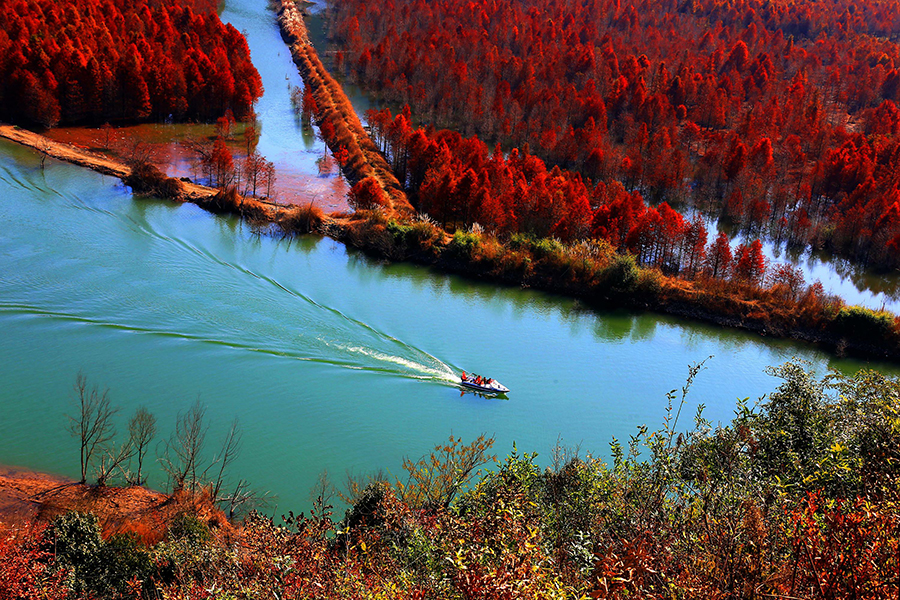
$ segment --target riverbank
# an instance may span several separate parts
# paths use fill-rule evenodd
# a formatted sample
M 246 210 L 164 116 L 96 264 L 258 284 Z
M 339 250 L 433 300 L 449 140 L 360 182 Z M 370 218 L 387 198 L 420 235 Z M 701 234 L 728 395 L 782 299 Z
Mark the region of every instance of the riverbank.
M 342 87 L 326 70 L 309 38 L 302 12 L 293 0 L 277 0 L 278 22 L 284 39 L 290 48 L 294 62 L 297 66 L 305 83 L 312 92 L 316 105 L 315 117 L 323 132 L 323 139 L 335 155 L 343 148 L 349 156 L 342 166 L 342 170 L 352 186 L 370 178 L 375 181 L 386 199 L 385 209 L 392 213 L 411 215 L 414 211 L 392 170 L 365 130 Z M 322 127 L 327 121 L 328 127 Z
M 0 467 L 0 532 L 11 531 L 34 521 L 47 522 L 69 511 L 89 512 L 97 515 L 104 538 L 119 533 L 137 534 L 147 545 L 161 540 L 169 524 L 178 514 L 187 511 L 217 525 L 225 525 L 225 516 L 207 501 L 182 495 L 169 495 L 140 486 L 118 487 L 109 486 L 101 487 L 83 484 L 64 477 L 12 467 Z
M 613 439 L 611 460 L 557 444 L 552 465 L 541 467 L 527 450 L 494 456 L 494 439 L 481 436 L 467 443 L 454 435 L 417 460 L 403 461 L 407 476 L 350 477 L 341 495 L 350 506 L 341 519 L 331 511 L 328 486 L 323 486 L 310 511 L 284 515 L 278 520 L 253 512 L 240 522 L 214 531 L 203 515 L 185 514 L 171 525 L 164 543 L 137 544 L 125 537 L 101 538 L 91 516 L 68 515 L 46 528 L 23 526 L 16 535 L 0 536 L 0 598 L 120 599 L 124 597 L 174 599 L 273 597 L 285 598 L 442 600 L 446 599 L 581 598 L 757 597 L 802 599 L 841 598 L 893 599 L 897 594 L 899 508 L 897 463 L 900 434 L 895 426 L 900 383 L 870 371 L 819 378 L 794 361 L 771 370 L 782 382 L 756 406 L 736 411 L 733 421 L 715 428 L 700 418 L 687 426 L 670 403 L 662 427 L 637 431 L 626 448 Z M 682 405 L 703 365 L 692 366 L 683 389 Z M 740 398 L 747 390 L 733 384 L 732 392 Z
M 136 177 L 131 168 L 108 157 L 47 139 L 39 134 L 9 126 L 0 126 L 0 135 L 42 153 L 122 179 L 137 190 L 146 193 L 168 189 L 175 190 L 161 195 L 195 203 L 210 212 L 240 215 L 260 225 L 272 224 L 287 234 L 318 233 L 380 258 L 428 265 L 445 271 L 502 284 L 539 289 L 574 297 L 598 308 L 622 307 L 638 311 L 652 311 L 725 327 L 747 330 L 763 336 L 797 340 L 815 344 L 840 356 L 848 355 L 900 362 L 900 340 L 894 314 L 845 305 L 839 300 L 809 293 L 800 298 L 733 282 L 668 278 L 656 270 L 638 267 L 630 257 L 616 254 L 608 245 L 590 241 L 566 247 L 555 240 L 535 240 L 518 235 L 504 242 L 486 234 L 459 231 L 452 237 L 429 221 L 401 221 L 392 210 L 361 211 L 352 216 L 326 215 L 313 205 L 286 207 L 168 178 L 155 169 Z
M 480 279 L 552 292 L 576 298 L 595 308 L 624 308 L 637 311 L 649 311 L 752 332 L 763 336 L 796 340 L 817 345 L 837 355 L 900 361 L 900 334 L 897 316 L 888 312 L 847 305 L 839 298 L 826 295 L 817 286 L 795 291 L 776 285 L 767 288 L 738 281 L 726 281 L 699 276 L 693 280 L 666 276 L 656 269 L 639 267 L 632 256 L 619 254 L 606 242 L 591 240 L 567 245 L 553 239 L 538 239 L 518 234 L 502 240 L 482 232 L 457 231 L 450 239 L 440 227 L 427 220 L 401 224 L 378 211 L 363 211 L 358 214 L 367 218 L 347 223 L 341 230 L 341 241 L 373 255 L 393 260 L 409 261 Z
M 44 155 L 88 168 L 106 175 L 116 177 L 124 181 L 132 175 L 132 169 L 127 164 L 104 155 L 81 148 L 71 144 L 55 141 L 47 137 L 14 125 L 0 124 L 0 137 L 34 149 Z M 219 190 L 189 182 L 179 181 L 182 195 L 179 199 L 185 201 L 196 201 L 215 196 Z

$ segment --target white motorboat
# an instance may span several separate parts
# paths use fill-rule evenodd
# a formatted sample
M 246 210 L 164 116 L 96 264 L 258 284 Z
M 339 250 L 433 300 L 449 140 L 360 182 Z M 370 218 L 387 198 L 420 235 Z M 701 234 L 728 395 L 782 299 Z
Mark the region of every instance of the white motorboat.
M 464 372 L 460 379 L 460 384 L 465 387 L 484 393 L 491 394 L 501 394 L 509 392 L 511 390 L 494 379 L 480 377 L 476 375 L 466 375 Z

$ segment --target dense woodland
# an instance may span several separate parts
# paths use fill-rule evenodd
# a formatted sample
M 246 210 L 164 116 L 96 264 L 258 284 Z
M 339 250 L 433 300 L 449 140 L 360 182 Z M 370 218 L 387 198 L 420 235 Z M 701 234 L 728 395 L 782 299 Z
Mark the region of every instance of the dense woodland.
M 301 599 L 513 600 L 595 598 L 700 598 L 883 599 L 897 598 L 900 455 L 900 383 L 873 372 L 817 377 L 794 362 L 770 370 L 781 382 L 760 404 L 738 403 L 734 423 L 715 428 L 698 413 L 688 389 L 703 367 L 694 364 L 683 390 L 670 393 L 670 407 L 659 430 L 640 428 L 626 443 L 612 440 L 609 463 L 576 449 L 558 446 L 547 459 L 513 448 L 505 458 L 491 457 L 492 440 L 482 437 L 468 443 L 453 437 L 419 460 L 405 459 L 403 478 L 381 476 L 351 480 L 342 493 L 350 506 L 342 519 L 332 518 L 326 481 L 311 512 L 274 519 L 252 513 L 239 527 L 185 510 L 169 522 L 168 530 L 103 533 L 96 517 L 74 512 L 0 536 L 0 597 L 20 600 L 141 598 L 163 600 L 284 598 Z
M 763 235 L 792 246 L 824 248 L 867 265 L 894 268 L 900 260 L 900 194 L 896 175 L 900 158 L 900 50 L 900 4 L 895 0 L 774 2 L 770 0 L 623 1 L 619 0 L 470 2 L 395 0 L 379 3 L 345 0 L 330 4 L 331 33 L 343 51 L 335 57 L 339 69 L 411 112 L 371 114 L 374 130 L 418 207 L 443 222 L 478 224 L 498 232 L 521 231 L 562 238 L 601 237 L 635 253 L 642 263 L 694 274 L 705 243 L 701 223 L 685 220 L 669 206 L 692 207 L 742 228 L 748 241 Z M 434 129 L 451 128 L 468 137 Z
M 51 127 L 60 124 L 93 124 L 148 121 L 214 121 L 229 112 L 241 121 L 251 116 L 255 101 L 262 95 L 262 81 L 251 62 L 246 40 L 233 26 L 222 23 L 216 13 L 217 3 L 213 0 L 74 0 L 62 3 L 31 0 L 14 0 L 0 3 L 0 115 L 0 120 L 34 126 Z

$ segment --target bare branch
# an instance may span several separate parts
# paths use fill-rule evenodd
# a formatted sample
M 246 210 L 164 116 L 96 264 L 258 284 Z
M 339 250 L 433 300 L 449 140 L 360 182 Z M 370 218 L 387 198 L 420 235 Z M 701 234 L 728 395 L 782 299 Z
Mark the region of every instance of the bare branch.
M 107 389 L 101 393 L 95 385 L 89 389 L 86 376 L 79 371 L 74 385 L 74 389 L 79 405 L 79 414 L 75 417 L 70 416 L 69 430 L 73 436 L 79 438 L 80 448 L 81 483 L 86 483 L 86 477 L 89 466 L 96 453 L 105 449 L 115 435 L 115 429 L 111 418 L 118 412 L 118 408 L 110 406 Z
M 137 471 L 133 476 L 128 478 L 130 484 L 135 485 L 143 485 L 143 480 L 142 471 L 143 461 L 147 451 L 150 441 L 156 436 L 156 418 L 142 406 L 140 406 L 130 420 L 128 425 L 129 437 L 129 442 L 134 451 L 133 453 L 137 458 Z
M 186 413 L 179 413 L 176 423 L 175 431 L 165 445 L 164 455 L 160 459 L 164 469 L 169 476 L 173 486 L 173 490 L 181 490 L 187 486 L 192 492 L 196 492 L 199 484 L 198 473 L 200 466 L 200 457 L 205 441 L 206 429 L 203 424 L 205 408 L 198 399 Z
M 219 465 L 218 473 L 215 480 L 212 484 L 212 492 L 211 494 L 213 502 L 218 501 L 224 480 L 224 476 L 226 468 L 240 452 L 242 433 L 239 427 L 238 421 L 236 418 L 232 423 L 228 433 L 226 434 L 221 451 L 209 468 Z

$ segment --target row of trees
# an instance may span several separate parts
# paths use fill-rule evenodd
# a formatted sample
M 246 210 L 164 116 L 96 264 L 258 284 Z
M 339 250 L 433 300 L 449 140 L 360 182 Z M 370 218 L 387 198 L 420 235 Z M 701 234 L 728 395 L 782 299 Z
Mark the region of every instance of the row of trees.
M 90 473 L 94 474 L 98 486 L 103 487 L 116 480 L 131 485 L 143 485 L 146 479 L 145 469 L 148 451 L 157 434 L 156 418 L 141 405 L 127 422 L 127 437 L 117 442 L 117 433 L 114 419 L 120 410 L 110 402 L 108 389 L 102 390 L 95 385 L 89 385 L 86 376 L 79 372 L 74 385 L 77 413 L 69 418 L 69 431 L 79 441 L 81 484 L 86 483 Z M 223 439 L 220 450 L 210 459 L 206 454 L 206 438 L 208 427 L 205 423 L 205 406 L 198 400 L 186 412 L 178 414 L 174 430 L 169 439 L 161 443 L 157 459 L 168 478 L 173 491 L 184 491 L 194 494 L 207 490 L 212 501 L 227 503 L 231 510 L 255 497 L 245 480 L 239 480 L 232 491 L 225 492 L 227 470 L 239 454 L 241 443 L 241 431 L 235 418 Z
M 252 63 L 245 37 L 232 26 L 223 24 L 216 13 L 216 2 L 183 0 L 121 2 L 110 0 L 75 0 L 61 4 L 26 0 L 16 0 L 0 4 L 0 99 L 0 120 L 47 127 L 63 124 L 98 124 L 109 121 L 214 120 L 229 110 L 241 121 L 252 116 L 254 102 L 262 95 L 261 78 Z
M 614 248 L 633 253 L 639 265 L 659 267 L 665 273 L 693 278 L 700 275 L 758 285 L 766 282 L 767 264 L 759 239 L 733 248 L 723 232 L 711 241 L 704 221 L 698 214 L 689 221 L 665 202 L 656 207 L 648 206 L 638 192 L 629 192 L 620 182 L 586 181 L 578 174 L 555 167 L 549 170 L 540 158 L 514 150 L 505 155 L 498 146 L 490 154 L 485 144 L 475 137 L 466 139 L 454 132 L 412 128 L 409 107 L 393 118 L 388 108 L 367 113 L 374 140 L 390 158 L 400 179 L 407 182 L 409 194 L 419 208 L 441 223 L 468 226 L 475 224 L 498 233 L 526 232 L 541 237 L 553 236 L 567 243 L 590 237 L 608 241 Z M 376 190 L 362 182 L 353 188 L 355 205 L 363 209 L 379 204 Z M 803 288 L 802 274 L 786 265 L 778 265 L 771 275 L 779 279 L 791 279 L 791 289 Z
M 795 245 L 825 247 L 868 264 L 897 266 L 900 231 L 897 171 L 900 158 L 900 48 L 896 41 L 897 0 L 823 3 L 805 1 L 776 6 L 764 0 L 713 1 L 594 0 L 575 4 L 563 0 L 458 4 L 450 1 L 392 0 L 384 4 L 351 0 L 331 3 L 331 33 L 343 49 L 336 62 L 345 73 L 379 91 L 386 100 L 409 105 L 417 119 L 521 150 L 594 181 L 617 181 L 654 203 L 689 204 L 752 231 Z M 402 182 L 416 190 L 427 174 L 398 148 L 388 147 Z M 378 122 L 389 147 L 407 135 L 397 123 Z M 561 202 L 578 212 L 583 203 L 576 197 Z

